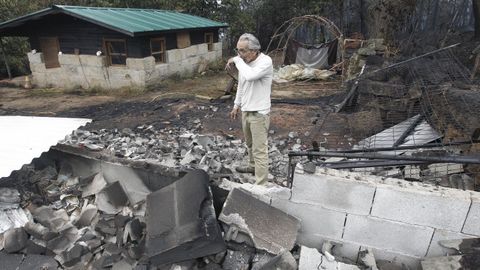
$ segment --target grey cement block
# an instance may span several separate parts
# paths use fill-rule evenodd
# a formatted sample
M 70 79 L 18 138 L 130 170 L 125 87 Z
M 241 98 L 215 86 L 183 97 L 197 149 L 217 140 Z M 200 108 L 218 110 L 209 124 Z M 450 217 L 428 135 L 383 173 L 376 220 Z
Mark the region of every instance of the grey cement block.
M 151 262 L 157 265 L 188 260 L 222 252 L 226 249 L 214 211 L 212 195 L 208 185 L 209 177 L 203 170 L 194 170 L 175 182 L 149 195 L 147 199 L 146 229 L 147 233 L 146 249 Z
M 300 224 L 298 219 L 283 212 L 258 199 L 250 193 L 238 188 L 234 188 L 229 194 L 219 217 L 219 220 L 229 225 L 237 227 L 239 231 L 247 234 L 253 240 L 255 247 L 273 254 L 279 254 L 283 249 L 290 250 L 294 246 Z
M 373 206 L 371 215 L 378 217 L 407 223 L 427 226 L 454 231 L 461 231 L 462 227 L 470 206 L 470 192 L 450 189 L 442 189 L 441 192 L 434 190 L 434 187 L 424 187 L 412 186 L 412 188 L 406 188 L 397 186 L 385 185 L 378 185 Z
M 26 54 L 30 63 L 31 64 L 37 64 L 44 63 L 43 58 L 43 53 L 39 52 L 34 53 L 30 52 Z
M 307 235 L 317 235 L 325 237 L 329 239 L 336 239 L 340 240 L 342 237 L 343 230 L 346 214 L 344 213 L 323 208 L 316 205 L 312 205 L 301 203 L 295 203 L 290 201 L 274 198 L 272 201 L 272 206 L 277 208 L 290 215 L 294 216 L 300 220 L 301 228 L 298 234 Z
M 367 183 L 355 180 L 325 175 L 309 175 L 295 174 L 292 191 L 292 201 L 301 203 L 316 204 L 330 209 L 349 213 L 365 215 L 369 214 L 375 190 L 375 186 Z
M 464 226 L 462 230 L 463 233 L 468 234 L 479 236 L 480 236 L 480 225 L 479 227 L 480 221 L 480 194 L 476 193 L 477 192 L 472 192 L 471 199 L 472 201 L 470 209 L 466 218 Z
M 427 227 L 385 220 L 373 217 L 353 215 L 348 214 L 343 238 L 344 240 L 379 249 L 383 249 L 413 257 L 422 257 L 426 255 L 434 229 Z
M 458 232 L 454 232 L 450 231 L 436 229 L 433 237 L 426 257 L 434 257 L 438 256 L 451 255 L 456 253 L 456 251 L 452 249 L 448 249 L 443 247 L 439 244 L 439 241 L 448 240 L 455 240 L 460 239 L 475 238 L 475 236 L 467 235 Z
M 106 62 L 105 60 L 105 56 L 87 55 L 79 55 L 80 59 L 81 62 L 84 67 L 92 66 L 95 67 L 104 67 Z
M 59 55 L 58 59 L 61 66 L 68 65 L 80 66 L 80 58 L 78 55 L 70 54 L 61 54 L 63 55 Z

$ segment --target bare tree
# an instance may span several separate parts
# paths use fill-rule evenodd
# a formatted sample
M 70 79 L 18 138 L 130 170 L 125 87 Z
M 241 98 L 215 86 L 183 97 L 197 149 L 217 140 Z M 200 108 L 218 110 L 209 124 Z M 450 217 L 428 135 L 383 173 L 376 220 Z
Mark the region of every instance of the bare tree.
M 476 39 L 480 39 L 480 0 L 472 0 L 474 17 L 475 21 L 475 37 Z

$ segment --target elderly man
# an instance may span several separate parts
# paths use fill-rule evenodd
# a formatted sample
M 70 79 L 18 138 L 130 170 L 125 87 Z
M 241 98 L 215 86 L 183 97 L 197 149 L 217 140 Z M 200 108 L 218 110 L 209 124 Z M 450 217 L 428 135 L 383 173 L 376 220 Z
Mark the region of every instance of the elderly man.
M 262 185 L 266 183 L 268 179 L 268 132 L 270 120 L 270 116 L 271 98 L 270 100 L 273 71 L 272 59 L 268 56 L 260 52 L 261 47 L 257 38 L 251 34 L 246 33 L 241 35 L 237 43 L 236 51 L 238 55 L 228 60 L 226 67 L 229 71 L 234 65 L 239 72 L 238 79 L 238 86 L 233 108 L 230 114 L 231 119 L 236 119 L 241 109 L 242 115 L 242 126 L 248 151 L 249 159 L 249 165 L 245 167 L 239 167 L 235 169 L 242 173 L 255 173 L 256 180 L 256 184 Z

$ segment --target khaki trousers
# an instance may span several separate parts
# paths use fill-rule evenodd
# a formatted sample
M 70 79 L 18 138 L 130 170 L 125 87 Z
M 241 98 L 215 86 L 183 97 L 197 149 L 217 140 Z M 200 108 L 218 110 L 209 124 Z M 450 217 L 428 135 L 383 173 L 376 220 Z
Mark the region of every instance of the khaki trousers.
M 259 112 L 242 112 L 242 126 L 248 151 L 249 159 L 249 166 L 255 168 L 256 184 L 261 185 L 266 184 L 268 180 L 268 133 L 270 121 L 270 116 L 258 113 Z

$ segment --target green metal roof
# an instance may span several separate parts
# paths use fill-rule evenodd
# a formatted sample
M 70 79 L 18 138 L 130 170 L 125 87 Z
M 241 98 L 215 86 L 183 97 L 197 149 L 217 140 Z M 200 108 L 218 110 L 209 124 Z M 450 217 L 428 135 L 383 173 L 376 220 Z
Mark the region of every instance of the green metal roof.
M 35 12 L 0 24 L 0 30 L 14 26 L 20 25 L 24 22 L 50 14 L 63 13 L 82 19 L 128 35 L 133 36 L 143 33 L 188 29 L 209 28 L 220 28 L 227 27 L 227 24 L 200 17 L 173 11 L 150 9 L 120 8 L 90 7 L 54 5 L 50 8 Z

